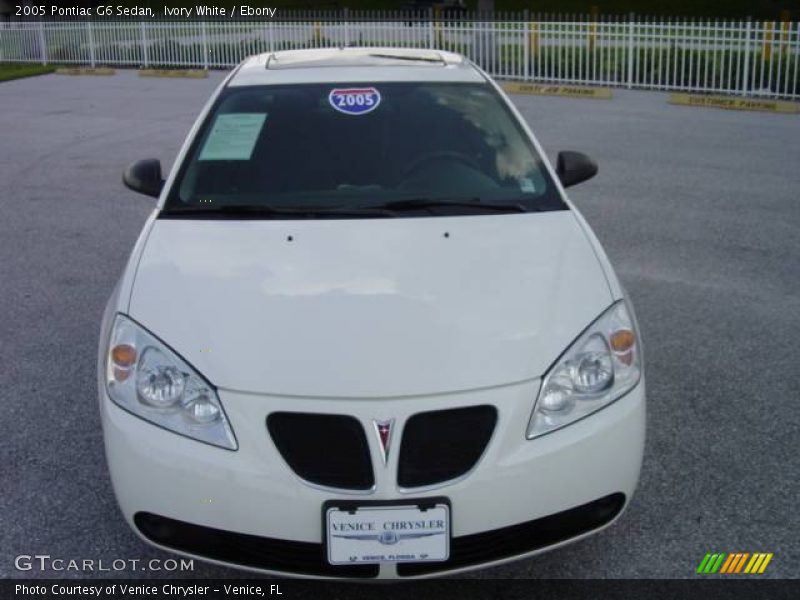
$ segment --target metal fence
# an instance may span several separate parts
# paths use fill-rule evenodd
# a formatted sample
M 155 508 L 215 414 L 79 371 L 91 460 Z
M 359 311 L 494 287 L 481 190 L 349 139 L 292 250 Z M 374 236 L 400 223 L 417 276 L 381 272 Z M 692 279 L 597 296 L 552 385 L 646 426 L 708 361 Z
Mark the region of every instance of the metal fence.
M 712 21 L 574 17 L 566 21 L 513 13 L 491 21 L 471 18 L 435 18 L 432 14 L 348 13 L 347 19 L 321 15 L 294 20 L 246 21 L 157 21 L 13 22 L 0 24 L 0 61 L 114 66 L 224 68 L 233 66 L 249 54 L 288 49 L 351 46 L 431 47 L 463 53 L 498 78 L 528 81 L 722 93 L 771 98 L 800 98 L 800 22 Z

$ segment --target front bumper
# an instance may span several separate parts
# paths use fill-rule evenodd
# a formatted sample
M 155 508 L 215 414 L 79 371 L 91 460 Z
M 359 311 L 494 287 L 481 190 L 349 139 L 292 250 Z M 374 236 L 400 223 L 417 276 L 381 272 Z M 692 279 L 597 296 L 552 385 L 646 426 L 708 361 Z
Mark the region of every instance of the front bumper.
M 525 431 L 539 384 L 538 380 L 488 389 L 426 397 L 351 400 L 268 396 L 218 391 L 240 446 L 237 452 L 212 447 L 160 429 L 116 407 L 101 390 L 100 402 L 107 456 L 116 496 L 126 520 L 141 537 L 161 547 L 211 561 L 286 575 L 383 578 L 439 575 L 498 563 L 540 552 L 599 530 L 614 520 L 632 495 L 637 482 L 643 450 L 645 427 L 645 388 L 643 379 L 629 394 L 586 419 L 535 440 L 526 440 Z M 266 430 L 266 416 L 274 411 L 289 411 L 346 414 L 356 417 L 369 432 L 374 419 L 394 418 L 401 435 L 404 422 L 414 413 L 489 403 L 497 408 L 498 418 L 495 432 L 478 464 L 464 477 L 443 485 L 406 490 L 397 487 L 396 451 L 385 465 L 381 462 L 377 436 L 368 435 L 376 485 L 370 492 L 352 493 L 322 489 L 302 481 L 284 462 Z M 452 552 L 448 562 L 333 568 L 324 562 L 321 505 L 330 499 L 398 500 L 446 496 L 452 504 Z

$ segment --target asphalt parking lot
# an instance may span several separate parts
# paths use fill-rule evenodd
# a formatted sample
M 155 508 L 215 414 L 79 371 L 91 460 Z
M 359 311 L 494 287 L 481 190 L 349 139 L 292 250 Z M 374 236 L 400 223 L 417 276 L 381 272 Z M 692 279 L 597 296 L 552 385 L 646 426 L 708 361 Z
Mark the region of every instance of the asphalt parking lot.
M 617 91 L 612 101 L 516 96 L 515 101 L 552 157 L 561 149 L 583 150 L 599 160 L 600 175 L 571 194 L 604 245 L 634 301 L 645 340 L 648 384 L 648 438 L 640 486 L 624 518 L 606 532 L 551 553 L 470 575 L 483 578 L 691 578 L 705 552 L 774 552 L 766 577 L 797 577 L 800 572 L 800 520 L 796 517 L 800 489 L 800 375 L 800 117 L 669 106 L 661 93 Z M 111 77 L 44 76 L 0 84 L 0 410 L 0 577 L 81 576 L 74 572 L 18 572 L 13 558 L 22 554 L 44 554 L 67 559 L 149 559 L 169 556 L 145 545 L 129 529 L 118 512 L 106 468 L 97 405 L 95 366 L 100 314 L 153 202 L 122 188 L 119 174 L 131 160 L 153 156 L 170 165 L 196 114 L 223 75 L 216 72 L 207 80 L 143 79 L 126 71 Z M 240 572 L 197 562 L 191 576 L 240 577 Z M 103 576 L 143 576 L 138 571 L 121 571 Z

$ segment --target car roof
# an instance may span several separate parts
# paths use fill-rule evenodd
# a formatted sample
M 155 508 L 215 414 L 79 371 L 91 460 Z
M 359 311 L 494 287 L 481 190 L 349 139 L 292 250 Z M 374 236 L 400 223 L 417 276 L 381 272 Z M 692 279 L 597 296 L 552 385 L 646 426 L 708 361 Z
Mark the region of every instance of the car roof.
M 343 47 L 284 51 L 255 55 L 245 60 L 238 71 L 229 82 L 228 86 L 241 86 L 316 83 L 359 82 L 422 81 L 465 82 L 481 83 L 485 81 L 484 76 L 469 60 L 459 54 L 437 50 L 379 47 L 363 47 L 359 48 Z

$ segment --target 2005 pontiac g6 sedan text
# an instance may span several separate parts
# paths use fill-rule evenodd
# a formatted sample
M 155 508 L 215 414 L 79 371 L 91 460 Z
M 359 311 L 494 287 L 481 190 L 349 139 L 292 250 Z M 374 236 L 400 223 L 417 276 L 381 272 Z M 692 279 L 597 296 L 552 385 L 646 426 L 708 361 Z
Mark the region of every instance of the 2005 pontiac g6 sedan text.
M 181 554 L 259 571 L 302 576 L 365 579 L 423 577 L 481 567 L 534 554 L 599 531 L 620 516 L 637 484 L 644 444 L 645 396 L 641 346 L 632 307 L 593 233 L 562 190 L 596 174 L 595 162 L 578 152 L 562 152 L 553 170 L 526 124 L 500 88 L 480 68 L 459 55 L 436 51 L 363 48 L 282 52 L 249 58 L 230 74 L 205 106 L 165 182 L 157 159 L 134 162 L 123 175 L 127 187 L 159 198 L 103 315 L 98 381 L 106 453 L 116 495 L 127 522 L 146 541 Z

